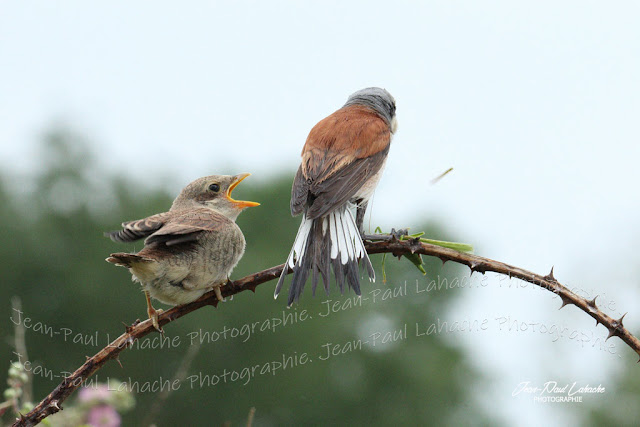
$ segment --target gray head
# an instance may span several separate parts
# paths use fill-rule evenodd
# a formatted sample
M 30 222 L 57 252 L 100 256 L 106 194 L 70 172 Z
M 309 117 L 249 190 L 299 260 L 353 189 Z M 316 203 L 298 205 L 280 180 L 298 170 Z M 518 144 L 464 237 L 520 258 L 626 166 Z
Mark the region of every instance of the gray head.
M 370 87 L 358 91 L 350 95 L 344 106 L 357 105 L 364 105 L 376 111 L 381 117 L 385 119 L 394 133 L 396 127 L 395 123 L 396 109 L 395 100 L 391 94 L 384 89 L 376 87 Z
M 250 175 L 249 173 L 244 173 L 233 176 L 223 175 L 215 175 L 200 178 L 192 182 L 185 187 L 174 201 L 171 208 L 171 211 L 189 208 L 205 207 L 213 210 L 227 217 L 232 220 L 235 220 L 241 211 L 248 207 L 258 206 L 260 203 L 245 201 L 241 201 L 235 200 L 231 197 L 231 193 L 240 182 Z

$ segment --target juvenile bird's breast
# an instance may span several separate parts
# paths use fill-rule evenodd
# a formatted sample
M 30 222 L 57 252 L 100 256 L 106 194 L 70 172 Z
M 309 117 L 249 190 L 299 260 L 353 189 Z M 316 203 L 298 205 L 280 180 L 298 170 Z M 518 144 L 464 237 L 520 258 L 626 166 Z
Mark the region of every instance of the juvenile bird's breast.
M 215 285 L 220 285 L 225 283 L 245 251 L 245 239 L 239 227 L 233 222 L 229 221 L 228 225 L 219 230 L 202 233 L 196 242 L 187 245 L 179 252 L 170 254 L 165 252 L 159 261 L 157 274 L 154 280 L 143 281 L 143 287 L 150 292 L 153 297 L 165 303 L 172 304 L 184 304 L 196 299 Z
M 204 235 L 201 241 L 201 248 L 197 262 L 202 264 L 203 268 L 209 275 L 226 279 L 230 274 L 241 258 L 244 253 L 246 243 L 243 234 L 240 229 L 235 223 L 231 223 L 228 227 L 217 232 L 208 233 Z
M 190 289 L 208 288 L 225 283 L 242 256 L 245 248 L 245 239 L 238 226 L 231 221 L 229 225 L 220 230 L 204 233 L 199 237 L 197 246 L 192 254 L 192 258 L 189 267 L 189 272 L 184 281 Z

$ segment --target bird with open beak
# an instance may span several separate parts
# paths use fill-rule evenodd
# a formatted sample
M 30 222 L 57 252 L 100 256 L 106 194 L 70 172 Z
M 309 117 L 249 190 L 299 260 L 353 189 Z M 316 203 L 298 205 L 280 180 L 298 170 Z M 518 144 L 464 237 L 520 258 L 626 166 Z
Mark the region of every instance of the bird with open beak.
M 260 205 L 255 202 L 233 200 L 231 194 L 235 187 L 250 174 L 244 173 L 233 176 L 209 176 L 197 179 L 186 186 L 174 201 L 169 211 L 138 220 L 122 223 L 122 230 L 104 233 L 114 241 L 127 243 L 146 237 L 144 248 L 137 253 L 112 253 L 106 261 L 129 269 L 135 281 L 140 282 L 146 297 L 148 315 L 156 329 L 161 331 L 158 322 L 158 311 L 153 308 L 150 297 L 167 304 L 180 305 L 192 302 L 208 291 L 214 289 L 219 300 L 223 300 L 220 289 L 229 279 L 230 274 L 244 253 L 245 239 L 235 220 L 245 208 Z
M 359 261 L 365 265 L 370 280 L 375 280 L 375 274 L 361 237 L 364 233 L 363 222 L 368 202 L 376 187 L 384 167 L 392 137 L 397 128 L 395 99 L 384 89 L 373 87 L 360 90 L 350 95 L 344 106 L 315 125 L 310 132 L 302 151 L 302 161 L 292 184 L 291 211 L 293 216 L 303 213 L 302 221 L 292 248 L 273 295 L 277 297 L 283 285 L 287 269 L 293 269 L 292 282 L 289 291 L 288 306 L 299 299 L 310 272 L 312 275 L 312 290 L 314 294 L 320 276 L 328 295 L 331 267 L 339 288 L 343 293 L 345 283 L 360 296 L 359 271 Z M 356 213 L 355 221 L 351 211 L 355 207 Z

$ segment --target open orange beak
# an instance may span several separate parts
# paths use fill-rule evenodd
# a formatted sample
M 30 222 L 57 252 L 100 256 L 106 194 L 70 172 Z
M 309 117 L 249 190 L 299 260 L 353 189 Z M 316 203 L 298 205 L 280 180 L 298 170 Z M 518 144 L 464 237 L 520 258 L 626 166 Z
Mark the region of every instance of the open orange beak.
M 242 173 L 244 174 L 239 174 L 233 177 L 234 179 L 232 183 L 224 196 L 234 205 L 235 208 L 240 209 L 244 209 L 250 207 L 255 207 L 260 205 L 260 203 L 248 201 L 240 201 L 234 200 L 231 196 L 232 191 L 236 188 L 238 184 L 246 178 L 252 174 L 249 173 Z

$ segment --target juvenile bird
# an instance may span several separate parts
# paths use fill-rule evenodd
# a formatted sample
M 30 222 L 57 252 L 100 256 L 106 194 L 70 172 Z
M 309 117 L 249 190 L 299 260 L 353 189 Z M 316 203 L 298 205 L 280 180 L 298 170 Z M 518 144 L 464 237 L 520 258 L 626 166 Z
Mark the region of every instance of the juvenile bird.
M 277 285 L 274 296 L 277 297 L 283 285 L 287 268 L 294 270 L 288 298 L 288 306 L 299 299 L 310 272 L 312 273 L 312 290 L 314 294 L 320 275 L 327 295 L 329 292 L 330 270 L 331 266 L 339 288 L 344 293 L 344 282 L 360 296 L 358 263 L 361 259 L 366 267 L 370 280 L 375 280 L 375 274 L 361 237 L 364 233 L 363 222 L 368 202 L 374 191 L 380 178 L 389 150 L 391 139 L 397 128 L 395 99 L 385 89 L 373 87 L 360 90 L 350 95 L 344 106 L 315 125 L 310 132 L 302 151 L 302 161 L 293 182 L 290 208 L 293 216 L 303 213 L 302 221 L 291 251 Z M 351 210 L 355 207 L 357 212 L 355 222 Z
M 127 243 L 146 237 L 144 248 L 137 253 L 113 253 L 105 261 L 128 268 L 134 280 L 141 283 L 147 302 L 147 312 L 155 328 L 160 331 L 158 316 L 161 310 L 156 311 L 151 304 L 151 297 L 167 304 L 178 305 L 185 304 L 195 300 L 211 289 L 215 290 L 218 300 L 223 299 L 219 288 L 227 282 L 232 271 L 244 253 L 245 239 L 235 220 L 245 208 L 260 205 L 254 202 L 234 200 L 230 195 L 236 186 L 251 174 L 246 173 L 233 176 L 209 176 L 197 179 L 186 186 L 174 201 L 169 211 L 138 220 L 122 223 L 122 230 L 104 233 L 114 241 Z

